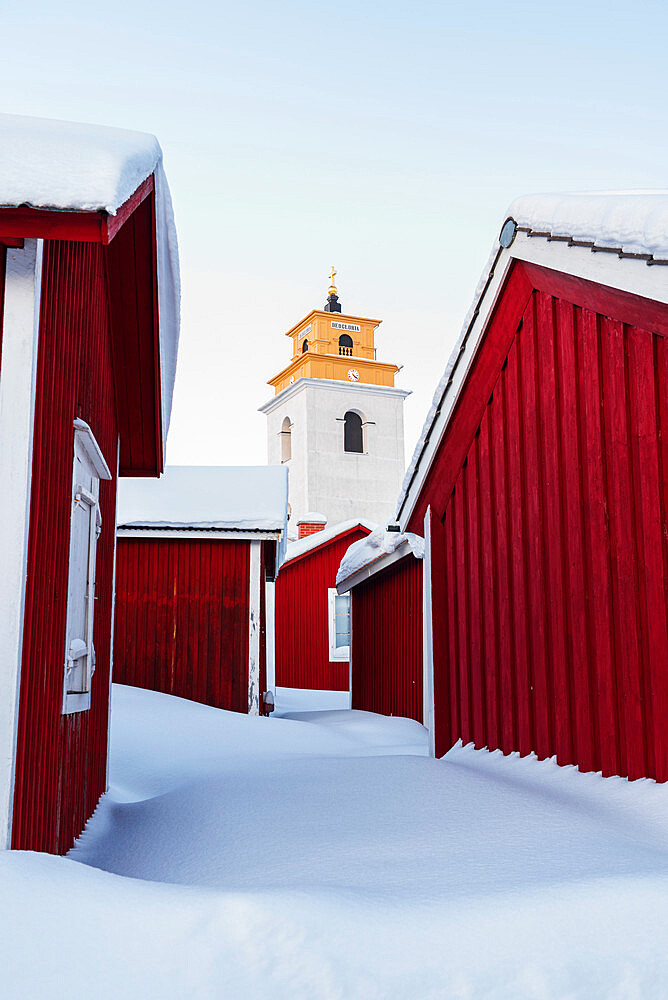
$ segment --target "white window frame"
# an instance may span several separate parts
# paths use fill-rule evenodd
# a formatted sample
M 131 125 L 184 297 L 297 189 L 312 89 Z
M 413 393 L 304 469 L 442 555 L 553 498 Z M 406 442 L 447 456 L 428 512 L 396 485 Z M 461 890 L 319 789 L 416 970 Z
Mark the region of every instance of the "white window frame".
M 348 662 L 350 659 L 350 646 L 336 646 L 336 625 L 335 621 L 336 607 L 336 597 L 346 596 L 348 600 L 349 628 L 349 635 L 351 626 L 351 608 L 350 595 L 338 595 L 336 588 L 328 588 L 328 627 L 329 649 L 329 658 L 330 662 Z
M 99 503 L 99 484 L 101 479 L 111 480 L 112 476 L 91 429 L 83 420 L 75 419 L 74 424 L 74 435 L 69 554 L 62 713 L 70 714 L 91 709 L 91 683 L 95 667 L 95 652 L 93 640 L 95 591 L 96 550 L 102 524 Z M 86 576 L 76 575 L 76 566 L 81 563 L 73 558 L 76 546 L 82 544 L 82 534 L 73 530 L 75 512 L 82 508 L 88 511 Z M 85 635 L 72 635 L 74 608 L 81 600 L 82 588 L 85 596 Z

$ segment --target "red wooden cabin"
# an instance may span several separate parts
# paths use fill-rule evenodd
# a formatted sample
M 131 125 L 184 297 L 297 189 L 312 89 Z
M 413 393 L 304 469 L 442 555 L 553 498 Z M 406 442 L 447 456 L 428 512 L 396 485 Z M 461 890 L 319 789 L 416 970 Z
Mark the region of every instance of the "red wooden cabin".
M 351 603 L 351 707 L 381 714 L 407 717 L 428 725 L 428 707 L 423 695 L 423 539 L 386 531 L 380 526 L 367 538 L 357 542 L 347 551 L 337 575 L 337 592 L 341 595 L 349 594 Z
M 0 310 L 3 314 L 0 369 L 0 541 L 4 569 L 0 577 L 0 838 L 2 846 L 61 853 L 73 844 L 106 786 L 117 471 L 126 476 L 159 476 L 171 403 L 178 334 L 178 263 L 172 213 L 158 145 L 154 137 L 112 129 L 0 116 Z
M 346 521 L 307 536 L 286 546 L 286 557 L 275 585 L 275 686 L 319 690 L 346 691 L 349 687 L 349 647 L 342 628 L 336 629 L 336 575 L 343 555 L 353 542 L 367 535 L 374 526 L 364 521 Z M 338 603 L 345 606 L 338 619 L 343 626 L 348 602 L 344 599 Z
M 219 708 L 254 714 L 261 712 L 266 685 L 266 586 L 273 581 L 283 551 L 287 525 L 287 469 L 283 466 L 258 467 L 168 467 L 160 481 L 138 480 L 123 483 L 119 494 L 114 661 L 114 681 L 175 695 Z
M 556 759 L 608 775 L 668 779 L 668 266 L 668 194 L 521 198 L 512 206 L 459 342 L 440 385 L 399 504 L 401 529 L 426 530 L 433 610 L 433 672 L 436 751 L 440 756 L 456 741 Z

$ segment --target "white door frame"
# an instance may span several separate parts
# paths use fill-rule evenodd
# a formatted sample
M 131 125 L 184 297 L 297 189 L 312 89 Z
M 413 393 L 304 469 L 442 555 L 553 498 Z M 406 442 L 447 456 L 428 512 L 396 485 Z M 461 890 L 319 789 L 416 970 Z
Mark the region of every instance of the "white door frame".
M 424 537 L 425 545 L 423 565 L 423 724 L 429 731 L 429 753 L 430 757 L 435 757 L 435 730 L 433 647 L 432 595 L 431 574 L 432 561 L 431 552 L 431 507 L 427 506 L 424 519 Z
M 0 576 L 0 848 L 10 848 L 11 844 L 20 687 L 30 515 L 36 383 L 42 272 L 43 240 L 26 239 L 23 249 L 8 248 L 6 262 L 2 355 L 0 362 L 0 531 L 0 550 L 3 564 Z

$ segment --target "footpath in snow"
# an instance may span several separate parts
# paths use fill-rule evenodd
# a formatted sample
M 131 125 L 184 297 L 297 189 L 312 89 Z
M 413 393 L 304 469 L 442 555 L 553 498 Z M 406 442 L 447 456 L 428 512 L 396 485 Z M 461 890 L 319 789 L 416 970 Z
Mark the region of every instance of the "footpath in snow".
M 281 692 L 279 718 L 251 718 L 140 690 L 114 686 L 110 790 L 67 859 L 20 852 L 0 854 L 0 997 L 5 998 L 266 998 L 272 1000 L 460 998 L 660 1000 L 668 995 L 668 787 L 579 774 L 574 768 L 456 747 L 439 762 L 426 757 L 426 733 L 416 722 L 336 709 L 308 712 L 308 698 Z

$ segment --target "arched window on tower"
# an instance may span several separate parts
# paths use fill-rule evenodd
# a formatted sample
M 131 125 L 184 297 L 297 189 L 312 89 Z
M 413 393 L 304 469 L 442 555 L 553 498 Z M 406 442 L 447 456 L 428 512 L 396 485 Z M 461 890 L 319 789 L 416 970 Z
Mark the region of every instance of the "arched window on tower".
M 339 354 L 341 355 L 352 356 L 353 352 L 353 340 L 348 334 L 342 334 L 339 338 Z
M 280 434 L 281 444 L 281 462 L 284 463 L 291 459 L 291 423 L 290 418 L 286 416 L 282 422 Z
M 304 353 L 308 352 L 309 348 L 308 338 L 303 341 L 302 348 L 302 353 Z
M 359 413 L 352 411 L 347 411 L 344 416 L 344 451 L 351 453 L 364 453 L 363 440 L 363 420 Z

